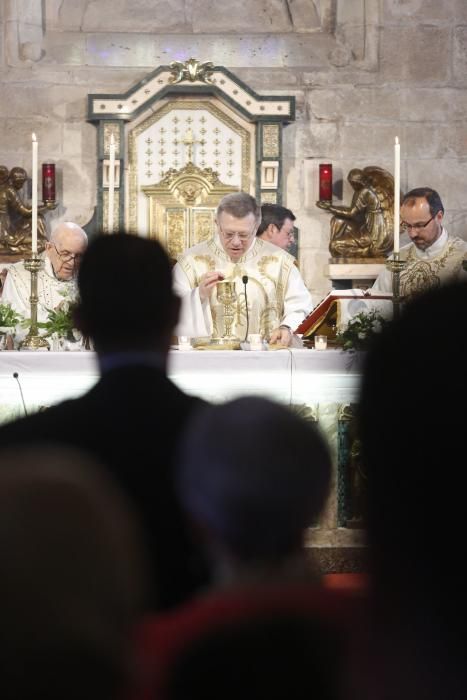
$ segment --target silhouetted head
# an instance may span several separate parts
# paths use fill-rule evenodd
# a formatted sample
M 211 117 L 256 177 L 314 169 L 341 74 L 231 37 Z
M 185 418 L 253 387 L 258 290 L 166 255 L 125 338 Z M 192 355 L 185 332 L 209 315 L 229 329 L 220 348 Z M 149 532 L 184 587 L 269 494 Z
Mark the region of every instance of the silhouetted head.
M 183 442 L 178 473 L 178 491 L 183 504 L 194 520 L 201 524 L 223 548 L 239 560 L 273 562 L 289 556 L 301 549 L 305 529 L 315 521 L 323 507 L 330 483 L 331 461 L 326 443 L 314 424 L 300 417 L 287 408 L 264 398 L 256 397 L 244 397 L 221 405 L 207 408 L 194 418 Z
M 363 456 L 368 476 L 368 534 L 371 547 L 371 561 L 379 588 L 388 596 L 396 594 L 419 601 L 424 599 L 437 600 L 445 609 L 454 599 L 459 607 L 456 591 L 464 590 L 461 568 L 453 564 L 465 547 L 465 496 L 461 484 L 465 453 L 465 412 L 462 407 L 467 391 L 467 327 L 464 320 L 467 303 L 467 284 L 458 284 L 427 292 L 409 304 L 399 320 L 391 323 L 379 334 L 366 359 L 359 408 L 359 416 Z
M 1 451 L 0 491 L 0 696 L 6 700 L 29 700 L 35 697 L 109 700 L 118 694 L 128 681 L 131 661 L 128 652 L 128 637 L 141 611 L 144 576 L 140 532 L 124 498 L 97 462 L 87 454 L 72 449 L 37 446 Z
M 172 334 L 178 318 L 179 300 L 172 291 L 171 267 L 167 254 L 157 241 L 118 232 L 111 235 L 100 235 L 91 242 L 83 258 L 78 277 L 80 300 L 77 312 L 77 327 L 93 339 L 97 351 L 155 350 L 168 351 Z

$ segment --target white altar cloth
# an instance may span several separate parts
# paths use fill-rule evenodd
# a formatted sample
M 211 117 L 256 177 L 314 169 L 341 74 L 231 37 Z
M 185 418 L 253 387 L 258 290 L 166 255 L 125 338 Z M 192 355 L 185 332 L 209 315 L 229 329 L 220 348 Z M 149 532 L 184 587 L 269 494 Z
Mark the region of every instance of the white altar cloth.
M 187 351 L 171 350 L 169 357 L 169 376 L 181 388 L 188 393 L 201 396 L 209 401 L 220 402 L 242 395 L 260 394 L 288 404 L 347 403 L 354 402 L 358 399 L 360 357 L 335 349 L 323 351 L 304 349 L 270 351 Z M 23 411 L 18 383 L 13 375 L 17 372 L 28 412 L 83 394 L 98 380 L 99 372 L 94 352 L 45 352 L 5 351 L 0 353 L 0 422 L 13 415 L 20 415 Z
M 290 405 L 307 417 L 317 420 L 329 442 L 336 466 L 338 449 L 338 424 L 341 407 L 358 401 L 360 378 L 361 355 L 334 349 L 319 351 L 308 349 L 286 349 L 273 351 L 225 351 L 171 350 L 169 357 L 169 376 L 182 390 L 214 402 L 221 402 L 242 395 L 259 394 Z M 28 413 L 68 398 L 76 397 L 87 391 L 98 380 L 99 374 L 95 353 L 91 352 L 51 352 L 3 351 L 0 355 L 0 423 L 24 414 L 19 385 L 13 374 L 17 372 Z M 362 532 L 337 526 L 337 493 L 335 485 L 319 525 L 310 531 L 309 543 L 319 546 L 361 546 Z

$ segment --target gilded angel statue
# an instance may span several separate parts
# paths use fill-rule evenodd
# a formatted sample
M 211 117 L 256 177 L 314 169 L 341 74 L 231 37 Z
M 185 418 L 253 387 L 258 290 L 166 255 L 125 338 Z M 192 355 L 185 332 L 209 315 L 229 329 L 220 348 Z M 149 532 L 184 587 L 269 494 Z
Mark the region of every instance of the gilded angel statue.
M 32 208 L 23 202 L 20 193 L 27 180 L 27 172 L 21 167 L 13 167 L 10 172 L 6 166 L 0 165 L 0 253 L 20 253 L 25 254 L 31 250 L 31 237 L 32 231 L 31 224 Z M 47 241 L 46 228 L 43 213 L 56 207 L 56 203 L 48 203 L 38 207 L 37 227 L 38 237 L 38 247 L 39 253 L 43 250 Z
M 392 250 L 393 244 L 394 216 L 394 179 L 391 173 L 377 166 L 368 166 L 363 169 L 353 168 L 348 174 L 347 179 L 355 191 L 350 206 L 333 206 L 331 202 L 319 201 L 317 206 L 333 214 L 330 224 L 331 230 L 329 248 L 331 255 L 335 258 L 373 258 L 384 257 Z

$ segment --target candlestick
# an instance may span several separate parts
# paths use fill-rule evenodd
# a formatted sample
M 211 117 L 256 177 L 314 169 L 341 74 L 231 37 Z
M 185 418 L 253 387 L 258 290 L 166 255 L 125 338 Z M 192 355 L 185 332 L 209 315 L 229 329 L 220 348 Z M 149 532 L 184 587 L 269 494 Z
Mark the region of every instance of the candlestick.
M 20 349 L 33 350 L 45 350 L 49 349 L 49 344 L 45 338 L 39 335 L 37 317 L 38 295 L 38 274 L 44 264 L 44 261 L 37 253 L 32 255 L 31 259 L 24 260 L 24 268 L 30 272 L 30 288 L 31 292 L 29 300 L 30 302 L 30 325 L 28 333 L 24 339 L 20 344 Z
M 400 221 L 400 146 L 398 137 L 395 137 L 394 156 L 394 254 L 399 254 Z
M 31 226 L 32 253 L 33 255 L 37 254 L 37 232 L 38 186 L 38 143 L 34 132 L 32 135 L 32 203 Z
M 55 186 L 56 181 L 55 172 L 55 164 L 49 163 L 43 163 L 42 166 L 42 198 L 45 203 L 51 202 L 55 202 L 56 197 Z
M 400 259 L 400 252 L 395 252 L 392 257 L 387 260 L 386 267 L 390 270 L 392 277 L 392 293 L 393 317 L 396 321 L 400 315 L 400 309 L 403 298 L 400 293 L 400 275 L 406 265 L 406 261 Z
M 109 167 L 108 190 L 108 233 L 113 233 L 114 221 L 114 200 L 115 178 L 115 143 L 114 134 L 112 133 L 110 138 L 109 155 Z
M 332 164 L 319 164 L 319 200 L 332 202 Z

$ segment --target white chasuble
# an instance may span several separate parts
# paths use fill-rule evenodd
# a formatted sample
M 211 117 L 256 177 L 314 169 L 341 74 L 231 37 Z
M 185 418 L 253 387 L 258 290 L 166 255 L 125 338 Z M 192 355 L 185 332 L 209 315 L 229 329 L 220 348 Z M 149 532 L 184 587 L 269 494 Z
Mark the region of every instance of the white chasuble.
M 212 240 L 198 244 L 183 254 L 174 268 L 174 290 L 182 299 L 181 317 L 175 334 L 193 337 L 222 336 L 224 332 L 223 306 L 217 297 L 216 287 L 209 300 L 201 301 L 198 288 L 201 277 L 208 271 L 217 271 L 235 283 L 236 296 L 234 322 L 231 331 L 239 338 L 244 338 L 247 330 L 247 304 L 248 308 L 248 333 L 260 333 L 266 337 L 282 323 L 294 330 L 312 308 L 312 300 L 291 255 L 269 242 L 256 238 L 247 252 L 237 262 L 233 262 L 223 248 L 217 236 Z M 249 280 L 246 284 L 242 281 L 246 276 Z

